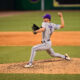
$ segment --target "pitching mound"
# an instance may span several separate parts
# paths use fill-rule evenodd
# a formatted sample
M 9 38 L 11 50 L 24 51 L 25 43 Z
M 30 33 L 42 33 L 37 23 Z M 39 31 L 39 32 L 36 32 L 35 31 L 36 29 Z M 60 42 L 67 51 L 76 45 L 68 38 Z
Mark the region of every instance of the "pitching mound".
M 39 74 L 37 73 L 46 74 L 80 74 L 80 58 L 72 58 L 72 60 L 71 61 L 67 61 L 60 58 L 56 58 L 52 59 L 44 60 L 36 61 L 34 62 L 34 66 L 31 68 L 26 68 L 22 67 L 26 64 L 26 62 L 22 63 L 18 63 L 4 64 L 0 64 L 0 73 L 34 73 Z

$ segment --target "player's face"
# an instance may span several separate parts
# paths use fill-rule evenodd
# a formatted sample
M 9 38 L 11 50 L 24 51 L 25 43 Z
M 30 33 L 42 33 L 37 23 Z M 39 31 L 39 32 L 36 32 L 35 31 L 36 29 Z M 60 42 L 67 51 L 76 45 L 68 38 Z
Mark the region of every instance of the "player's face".
M 45 18 L 44 17 L 43 22 L 49 22 L 51 21 L 47 18 Z

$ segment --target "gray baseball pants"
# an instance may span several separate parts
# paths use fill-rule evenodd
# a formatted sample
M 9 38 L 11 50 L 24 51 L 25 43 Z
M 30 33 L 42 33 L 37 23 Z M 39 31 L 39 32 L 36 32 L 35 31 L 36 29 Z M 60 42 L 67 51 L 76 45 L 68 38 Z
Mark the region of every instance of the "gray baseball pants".
M 47 41 L 47 42 L 37 45 L 32 47 L 31 55 L 30 58 L 29 63 L 32 63 L 36 54 L 36 51 L 45 50 L 47 51 L 50 56 L 55 57 L 65 58 L 65 56 L 61 54 L 57 53 L 55 53 L 53 49 L 51 47 L 51 41 Z

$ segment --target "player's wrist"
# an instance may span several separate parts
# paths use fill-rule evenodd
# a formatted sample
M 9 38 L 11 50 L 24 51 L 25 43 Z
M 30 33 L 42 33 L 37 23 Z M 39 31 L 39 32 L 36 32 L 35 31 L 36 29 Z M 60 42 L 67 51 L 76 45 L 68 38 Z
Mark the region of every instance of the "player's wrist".
M 61 15 L 60 18 L 63 18 L 63 15 Z

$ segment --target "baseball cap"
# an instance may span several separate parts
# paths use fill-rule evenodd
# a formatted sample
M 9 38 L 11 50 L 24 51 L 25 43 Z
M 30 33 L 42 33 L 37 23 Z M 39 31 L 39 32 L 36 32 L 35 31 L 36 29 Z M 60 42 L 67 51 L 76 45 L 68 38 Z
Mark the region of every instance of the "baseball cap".
M 43 19 L 47 18 L 51 20 L 51 15 L 49 14 L 45 14 L 43 17 Z

